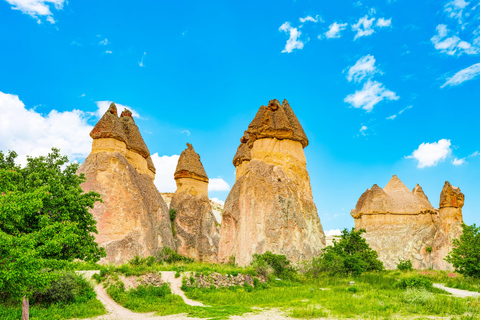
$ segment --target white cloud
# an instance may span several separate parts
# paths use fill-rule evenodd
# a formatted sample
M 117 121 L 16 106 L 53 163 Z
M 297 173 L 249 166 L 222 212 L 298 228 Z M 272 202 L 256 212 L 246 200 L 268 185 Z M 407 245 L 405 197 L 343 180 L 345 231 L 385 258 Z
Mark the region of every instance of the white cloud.
M 412 158 L 418 161 L 417 167 L 420 168 L 435 166 L 440 162 L 445 160 L 447 156 L 451 154 L 452 150 L 450 149 L 451 144 L 450 140 L 442 139 L 437 142 L 429 143 L 423 143 L 410 155 L 405 158 Z
M 104 52 L 107 54 L 112 54 L 112 51 L 108 50 Z
M 20 10 L 22 13 L 27 14 L 34 18 L 36 18 L 38 23 L 41 23 L 41 20 L 37 17 L 45 17 L 47 21 L 53 24 L 55 23 L 52 12 L 50 10 L 52 4 L 56 10 L 62 10 L 65 2 L 65 0 L 5 0 L 10 4 L 14 10 Z
M 354 108 L 362 108 L 368 112 L 372 111 L 373 107 L 377 104 L 383 100 L 398 100 L 399 98 L 394 92 L 389 90 L 384 87 L 382 83 L 375 81 L 368 80 L 360 91 L 357 90 L 354 94 L 349 95 L 343 100 L 346 102 L 351 104 Z
M 374 65 L 376 60 L 373 55 L 368 55 L 359 59 L 353 66 L 349 68 L 347 76 L 348 81 L 360 82 L 362 80 L 366 77 L 370 77 L 375 73 L 379 72 Z
M 211 191 L 229 191 L 230 189 L 230 187 L 228 183 L 222 179 L 220 178 L 210 178 L 209 181 L 208 190 Z
M 448 2 L 444 7 L 444 11 L 449 14 L 447 15 L 451 18 L 453 18 L 457 19 L 459 24 L 463 24 L 462 17 L 464 8 L 470 3 L 463 0 L 452 0 L 454 1 Z
M 190 136 L 190 134 L 191 134 L 189 130 L 185 130 L 181 131 L 182 135 L 184 133 L 188 135 L 186 136 Z
M 456 166 L 461 165 L 465 163 L 465 158 L 457 159 L 456 157 L 452 162 L 452 164 Z
M 478 76 L 480 73 L 480 63 L 478 63 L 466 68 L 459 71 L 445 82 L 441 87 L 442 89 L 446 86 L 455 86 L 460 84 L 466 81 L 471 80 Z
M 367 126 L 363 125 L 362 125 L 359 131 L 363 136 L 368 135 L 364 132 L 369 128 Z
M 339 229 L 331 229 L 333 230 L 329 230 L 325 232 L 325 236 L 340 236 L 341 234 L 341 230 Z
M 4 152 L 11 150 L 15 151 L 19 154 L 18 161 L 22 164 L 26 164 L 26 155 L 33 156 L 46 155 L 50 152 L 52 147 L 60 148 L 62 154 L 67 155 L 70 160 L 80 160 L 88 156 L 91 150 L 91 140 L 89 134 L 93 127 L 87 123 L 89 115 L 83 111 L 77 110 L 67 111 L 61 112 L 54 110 L 45 115 L 38 113 L 33 109 L 27 109 L 24 104 L 17 95 L 7 94 L 0 91 L 0 138 L 0 149 Z
M 219 199 L 215 197 L 213 198 L 210 199 L 210 200 L 219 204 L 223 206 L 224 206 L 225 202 L 224 201 Z
M 472 46 L 469 42 L 462 41 L 457 35 L 449 36 L 449 30 L 445 24 L 441 24 L 436 26 L 437 34 L 432 37 L 431 41 L 434 45 L 435 49 L 440 50 L 440 52 L 445 53 L 449 55 L 455 55 L 457 52 L 459 56 L 463 53 L 470 55 L 475 55 L 480 53 L 480 49 L 476 46 Z
M 109 43 L 107 38 L 105 38 L 105 39 L 100 41 L 99 44 L 100 45 L 107 45 Z
M 312 16 L 308 16 L 304 18 L 301 18 L 299 19 L 301 23 L 304 23 L 308 21 L 316 23 L 319 21 L 323 21 L 322 20 L 317 14 L 314 19 Z
M 304 43 L 298 39 L 302 33 L 296 28 L 291 27 L 290 23 L 289 22 L 285 22 L 279 29 L 279 31 L 282 31 L 288 34 L 289 34 L 289 38 L 282 53 L 286 53 L 284 52 L 290 53 L 295 49 L 299 49 L 299 50 L 303 49 Z
M 470 157 L 475 157 L 480 155 L 480 152 L 478 151 L 476 151 L 469 156 Z
M 405 111 L 412 108 L 414 106 L 409 106 L 403 109 L 398 112 L 398 115 L 400 115 Z M 394 120 L 397 116 L 397 115 L 393 115 L 388 117 L 385 119 Z
M 329 26 L 329 30 L 326 32 L 325 33 L 326 38 L 339 38 L 341 37 L 340 32 L 346 29 L 347 23 L 340 24 L 336 22 L 335 22 Z
M 374 33 L 374 29 L 372 27 L 373 21 L 374 23 L 375 18 L 368 19 L 367 15 L 361 18 L 360 18 L 358 22 L 357 23 L 352 25 L 352 30 L 356 32 L 356 34 L 354 40 L 356 40 L 356 39 L 364 36 L 368 36 Z
M 376 23 L 376 26 L 381 28 L 384 27 L 390 27 L 391 25 L 391 19 L 385 20 L 387 19 L 381 18 L 379 18 Z
M 144 67 L 143 60 L 144 62 L 144 58 L 146 54 L 146 52 L 143 53 L 145 54 L 143 54 L 140 62 L 138 63 L 140 67 Z
M 105 113 L 108 109 L 112 101 L 96 101 L 97 106 L 98 108 L 96 112 L 94 113 L 96 117 L 101 118 Z M 116 103 L 115 104 L 117 108 L 118 113 L 119 117 L 121 113 L 124 109 L 127 109 L 131 111 L 133 117 L 141 119 L 140 115 L 134 110 L 131 107 Z
M 175 170 L 178 162 L 179 155 L 166 156 L 166 155 L 160 157 L 157 153 L 150 155 L 156 169 L 156 173 L 154 182 L 159 192 L 176 192 L 176 183 L 174 177 Z

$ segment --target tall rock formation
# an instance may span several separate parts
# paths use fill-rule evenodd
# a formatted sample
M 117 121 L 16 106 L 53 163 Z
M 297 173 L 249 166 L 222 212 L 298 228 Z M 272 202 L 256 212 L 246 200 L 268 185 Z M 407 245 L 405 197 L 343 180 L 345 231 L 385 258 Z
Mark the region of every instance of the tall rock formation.
M 458 188 L 452 187 L 446 182 L 441 198 L 449 199 L 442 202 L 439 210 L 435 209 L 429 201 L 422 188 L 418 184 L 411 192 L 395 175 L 383 189 L 375 185 L 362 194 L 351 214 L 355 221 L 355 229 L 366 229 L 364 237 L 372 248 L 378 252 L 379 256 L 387 269 L 395 269 L 399 260 L 411 260 L 414 268 L 419 269 L 431 268 L 438 269 L 452 269 L 443 259 L 451 248 L 452 239 L 459 236 L 458 229 L 461 233 L 461 208 L 458 203 L 463 204 L 463 197 Z
M 176 216 L 174 222 L 174 236 L 177 252 L 180 254 L 193 258 L 198 261 L 217 262 L 219 235 L 219 227 L 213 213 L 208 194 L 208 178 L 200 159 L 200 156 L 196 153 L 191 144 L 187 144 L 187 148 L 181 154 L 179 158 L 174 176 L 177 185 L 177 189 L 173 196 L 169 207 L 176 210 Z
M 255 117 L 241 139 L 241 143 L 233 160 L 236 171 L 236 181 L 225 203 L 222 219 L 219 252 L 219 260 L 226 263 L 232 256 L 239 265 L 247 265 L 252 259 L 252 254 L 270 251 L 277 254 L 284 254 L 289 259 L 295 262 L 317 256 L 325 245 L 325 237 L 313 198 L 303 149 L 308 145 L 308 140 L 292 109 L 285 99 L 281 105 L 277 100 L 271 100 L 267 106 L 261 106 Z
M 453 248 L 453 239 L 459 238 L 463 231 L 462 225 L 463 221 L 462 208 L 464 204 L 464 195 L 460 190 L 460 188 L 451 186 L 447 180 L 440 195 L 440 201 L 438 210 L 440 219 L 439 224 L 438 231 L 435 237 L 432 253 L 434 258 L 434 264 L 440 269 L 448 270 L 453 268 L 450 264 L 444 260 L 444 259 Z
M 103 203 L 97 203 L 91 212 L 97 221 L 98 234 L 95 238 L 97 242 L 107 250 L 107 256 L 100 262 L 111 263 L 122 263 L 137 255 L 141 256 L 156 255 L 164 245 L 174 249 L 174 243 L 166 204 L 153 183 L 155 175 L 155 168 L 151 159 L 149 151 L 133 119 L 130 111 L 126 110 L 118 117 L 116 105 L 112 103 L 107 111 L 89 134 L 93 138 L 92 151 L 79 169 L 79 173 L 84 173 L 88 179 L 81 187 L 86 191 L 95 191 L 101 194 Z

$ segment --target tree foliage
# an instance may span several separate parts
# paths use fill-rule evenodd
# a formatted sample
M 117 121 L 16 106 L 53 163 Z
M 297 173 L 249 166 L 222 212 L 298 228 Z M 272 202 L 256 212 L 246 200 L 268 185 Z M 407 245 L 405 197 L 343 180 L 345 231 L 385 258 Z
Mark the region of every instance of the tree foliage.
M 325 272 L 332 274 L 350 274 L 359 275 L 366 271 L 383 270 L 383 263 L 378 258 L 377 252 L 370 248 L 365 239 L 360 235 L 366 231 L 363 229 L 358 230 L 352 229 L 351 233 L 347 229 L 343 229 L 340 241 L 333 240 L 333 246 L 328 246 L 323 249 L 322 253 L 318 258 L 314 258 L 312 264 L 312 269 L 314 273 Z
M 60 155 L 59 149 L 53 149 L 49 155 L 33 158 L 28 156 L 26 166 L 22 167 L 15 163 L 16 153 L 11 151 L 6 155 L 0 151 L 0 291 L 14 298 L 31 296 L 32 292 L 48 286 L 55 277 L 55 273 L 49 271 L 60 268 L 65 262 L 74 260 L 97 261 L 106 254 L 95 241 L 93 233 L 97 233 L 96 222 L 89 211 L 100 198 L 100 194 L 93 192 L 84 193 L 80 186 L 86 179 L 84 175 L 76 175 L 79 164 L 69 162 L 67 157 Z
M 453 239 L 453 249 L 447 256 L 445 260 L 453 265 L 455 271 L 466 276 L 476 277 L 476 278 L 480 277 L 480 226 L 478 227 L 474 224 L 470 226 L 464 224 L 462 225 L 463 233 L 458 239 Z

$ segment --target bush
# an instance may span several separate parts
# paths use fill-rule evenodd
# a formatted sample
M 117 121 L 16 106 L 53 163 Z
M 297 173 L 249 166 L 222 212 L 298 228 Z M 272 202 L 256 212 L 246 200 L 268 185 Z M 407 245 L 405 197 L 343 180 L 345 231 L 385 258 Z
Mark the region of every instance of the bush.
M 455 269 L 455 271 L 465 276 L 468 276 L 476 278 L 480 277 L 480 246 L 476 243 L 480 243 L 480 227 L 478 227 L 474 224 L 470 226 L 462 224 L 463 232 L 459 239 L 453 239 L 453 249 L 444 260 L 452 264 Z
M 194 259 L 183 256 L 179 254 L 172 249 L 168 247 L 165 246 L 157 256 L 157 261 L 161 262 L 170 263 L 180 262 L 189 263 L 193 263 Z
M 421 276 L 412 276 L 410 277 L 405 277 L 395 284 L 395 288 L 399 288 L 403 289 L 410 288 L 423 288 L 427 289 L 432 288 L 432 282 L 429 278 Z
M 62 272 L 59 278 L 55 281 L 47 288 L 45 290 L 33 293 L 32 302 L 46 305 L 56 303 L 64 303 L 66 304 L 76 302 L 85 302 L 96 297 L 96 295 L 94 291 L 83 277 L 77 275 L 71 272 Z
M 137 255 L 132 259 L 128 261 L 128 264 L 135 267 L 136 266 L 141 266 L 143 265 L 152 266 L 152 265 L 155 261 L 155 257 L 151 256 L 142 258 Z
M 265 275 L 269 274 L 268 270 L 269 268 L 273 269 L 275 276 L 280 277 L 285 277 L 290 278 L 294 272 L 293 268 L 290 264 L 290 262 L 285 255 L 278 255 L 268 251 L 263 254 L 254 254 L 252 259 L 251 265 L 257 269 L 257 273 Z
M 355 293 L 359 290 L 355 287 L 353 287 L 355 286 L 349 287 L 348 286 L 347 291 L 354 293 Z
M 384 269 L 383 264 L 378 258 L 377 252 L 372 250 L 361 235 L 366 230 L 362 229 L 357 231 L 353 228 L 351 232 L 344 228 L 339 242 L 335 240 L 333 246 L 328 246 L 322 250 L 320 257 L 313 259 L 311 270 L 314 276 L 321 272 L 326 272 L 335 275 L 337 274 L 344 275 L 348 274 L 359 275 L 367 271 L 379 271 Z
M 174 226 L 174 221 L 176 217 L 176 210 L 174 209 L 170 209 L 169 213 L 169 217 L 171 222 L 171 227 L 173 236 L 177 235 L 176 234 L 175 225 Z
M 404 260 L 400 259 L 398 264 L 397 265 L 397 269 L 404 271 L 406 271 L 413 270 L 411 261 L 409 260 Z

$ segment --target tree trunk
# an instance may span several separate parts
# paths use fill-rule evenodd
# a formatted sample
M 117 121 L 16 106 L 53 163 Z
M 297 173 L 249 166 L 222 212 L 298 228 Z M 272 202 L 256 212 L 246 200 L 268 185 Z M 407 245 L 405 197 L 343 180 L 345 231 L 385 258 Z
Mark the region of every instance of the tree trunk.
M 26 296 L 24 296 L 22 302 L 22 320 L 29 320 L 29 302 Z

